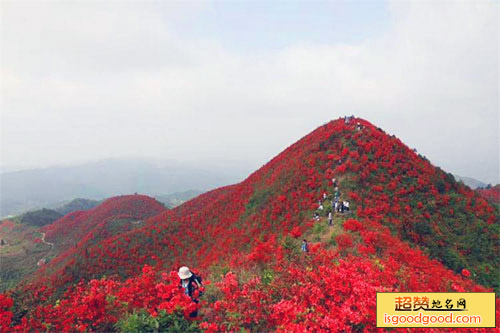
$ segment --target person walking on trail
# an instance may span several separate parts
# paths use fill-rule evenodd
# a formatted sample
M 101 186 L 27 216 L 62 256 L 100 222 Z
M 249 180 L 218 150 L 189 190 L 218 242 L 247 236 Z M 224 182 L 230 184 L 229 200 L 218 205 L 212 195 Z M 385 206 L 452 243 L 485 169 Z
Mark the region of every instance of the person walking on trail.
M 349 211 L 349 200 L 348 202 L 347 200 L 343 202 L 344 207 L 347 212 Z
M 328 225 L 331 226 L 333 225 L 333 215 L 331 211 L 328 213 Z
M 183 289 L 185 294 L 191 298 L 194 303 L 199 303 L 198 297 L 201 296 L 201 290 L 203 286 L 201 277 L 197 275 L 192 273 L 188 267 L 184 266 L 179 269 L 178 275 L 180 279 L 179 286 Z M 197 317 L 197 311 L 195 311 L 190 314 L 190 317 Z
M 303 239 L 303 241 L 301 247 L 301 251 L 306 253 L 309 252 L 308 244 L 306 239 Z
M 316 211 L 314 214 L 314 219 L 315 221 L 319 221 L 320 219 L 320 217 L 318 213 Z
M 323 200 L 326 200 L 327 198 L 327 194 L 325 191 L 323 194 Z

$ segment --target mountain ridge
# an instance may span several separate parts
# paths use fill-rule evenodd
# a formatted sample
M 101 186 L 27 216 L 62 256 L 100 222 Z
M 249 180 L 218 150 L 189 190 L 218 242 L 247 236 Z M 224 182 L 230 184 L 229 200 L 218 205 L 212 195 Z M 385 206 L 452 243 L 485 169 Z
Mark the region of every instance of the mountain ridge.
M 144 226 L 111 236 L 104 241 L 84 248 L 75 248 L 73 252 L 83 254 L 72 258 L 62 268 L 50 263 L 40 271 L 25 291 L 48 285 L 57 289 L 68 287 L 68 282 L 114 275 L 139 278 L 144 264 L 156 271 L 188 265 L 215 279 L 220 300 L 206 306 L 216 313 L 215 322 L 208 317 L 206 325 L 222 330 L 234 327 L 258 330 L 273 330 L 281 326 L 299 330 L 311 326 L 322 329 L 335 327 L 348 330 L 373 329 L 373 295 L 362 294 L 370 299 L 364 310 L 365 316 L 357 316 L 345 306 L 361 295 L 359 290 L 415 290 L 440 291 L 487 290 L 476 283 L 492 288 L 499 288 L 495 277 L 498 272 L 498 210 L 477 194 L 414 152 L 397 139 L 363 119 L 355 118 L 349 122 L 340 119 L 327 123 L 294 143 L 240 183 L 216 189 L 201 195 L 171 210 L 161 212 L 144 220 Z M 353 285 L 358 280 L 337 276 L 348 273 L 364 283 L 348 293 L 334 283 L 325 295 L 315 295 L 320 299 L 342 295 L 343 301 L 321 306 L 304 295 L 309 290 L 281 283 L 298 274 L 304 277 L 303 285 L 310 286 L 314 277 L 307 269 L 312 264 L 326 281 L 331 279 L 320 270 Z M 298 236 L 323 239 L 325 216 L 334 188 L 333 177 L 339 186 L 340 198 L 351 202 L 349 214 L 335 214 L 335 234 L 325 234 L 329 241 L 311 245 L 311 262 L 296 252 Z M 310 306 L 343 312 L 345 316 L 332 322 L 302 320 L 292 326 L 295 316 L 286 316 L 281 305 L 304 310 L 303 305 L 288 297 L 288 291 L 307 298 Z M 238 304 L 225 291 L 228 284 L 239 293 L 266 293 L 281 300 L 268 299 L 265 309 L 268 313 L 255 312 L 256 303 L 242 294 Z M 320 211 L 320 222 L 311 218 L 320 203 L 327 208 Z M 244 280 L 247 275 L 254 276 L 256 280 Z M 239 317 L 229 316 L 235 308 Z M 279 318 L 269 313 L 280 313 L 283 317 Z M 322 200 L 323 193 L 327 193 L 328 200 Z

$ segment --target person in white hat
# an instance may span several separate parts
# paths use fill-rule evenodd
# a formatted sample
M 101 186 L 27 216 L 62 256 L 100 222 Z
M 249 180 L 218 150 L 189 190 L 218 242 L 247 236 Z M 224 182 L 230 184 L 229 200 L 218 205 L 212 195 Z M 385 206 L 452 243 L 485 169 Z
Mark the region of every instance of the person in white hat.
M 179 268 L 178 274 L 180 281 L 180 287 L 184 289 L 185 294 L 191 298 L 195 303 L 199 303 L 198 297 L 201 296 L 202 280 L 201 277 L 191 272 L 189 268 L 185 266 Z M 196 317 L 197 311 L 189 315 L 192 317 Z

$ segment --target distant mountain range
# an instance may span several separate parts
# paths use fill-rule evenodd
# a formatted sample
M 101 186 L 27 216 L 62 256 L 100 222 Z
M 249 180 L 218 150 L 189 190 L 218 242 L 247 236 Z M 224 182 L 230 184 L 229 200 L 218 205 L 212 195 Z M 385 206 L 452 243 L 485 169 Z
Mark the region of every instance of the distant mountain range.
M 172 163 L 162 165 L 156 162 L 131 159 L 111 159 L 74 166 L 56 167 L 1 173 L 0 202 L 0 216 L 16 215 L 29 210 L 44 208 L 54 208 L 74 198 L 83 198 L 99 200 L 117 195 L 139 193 L 153 196 L 196 189 L 202 191 L 240 181 L 241 176 L 238 171 L 229 168 L 225 169 L 202 168 Z M 172 206 L 177 205 L 168 199 L 166 204 Z
M 464 184 L 468 186 L 472 189 L 483 188 L 487 186 L 487 184 L 476 179 L 471 177 L 467 177 L 456 175 L 454 175 L 454 176 L 457 181 L 461 181 Z
M 177 192 L 170 194 L 162 195 L 158 195 L 154 196 L 156 200 L 157 200 L 162 203 L 168 208 L 174 208 L 195 197 L 203 193 L 202 191 L 194 190 L 190 190 L 182 192 Z

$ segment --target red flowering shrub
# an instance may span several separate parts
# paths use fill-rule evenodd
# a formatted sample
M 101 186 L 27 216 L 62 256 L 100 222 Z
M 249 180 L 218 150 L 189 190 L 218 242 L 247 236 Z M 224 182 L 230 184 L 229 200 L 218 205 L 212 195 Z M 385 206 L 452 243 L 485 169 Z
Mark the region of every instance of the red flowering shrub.
M 5 332 L 9 331 L 9 329 L 13 314 L 12 315 L 11 309 L 13 305 L 13 303 L 12 299 L 6 296 L 7 295 L 0 294 L 0 332 Z
M 352 237 L 348 234 L 346 233 L 338 235 L 335 239 L 337 244 L 340 250 L 343 250 L 352 247 L 353 241 L 352 242 Z
M 297 238 L 301 236 L 302 234 L 302 233 L 299 227 L 297 226 L 293 227 L 290 233 L 293 236 L 291 237 Z
M 493 204 L 498 206 L 500 203 L 500 184 L 490 188 L 480 189 L 475 190 L 484 198 Z
M 358 231 L 363 230 L 363 225 L 359 221 L 352 219 L 348 219 L 344 222 L 343 226 L 344 230 L 349 231 Z
M 54 304 L 39 305 L 32 311 L 32 315 L 29 321 L 24 321 L 10 329 L 16 330 L 37 329 L 48 327 L 54 331 L 112 331 L 118 320 L 137 310 L 145 310 L 154 318 L 161 310 L 168 314 L 177 314 L 180 320 L 187 319 L 192 312 L 197 310 L 199 306 L 183 293 L 179 287 L 179 279 L 176 272 L 164 273 L 160 280 L 152 267 L 144 266 L 142 274 L 134 278 L 121 282 L 111 279 L 92 280 L 87 283 L 81 282 L 75 287 L 67 291 L 63 297 Z M 12 306 L 12 300 L 3 301 L 0 294 L 0 309 Z M 12 312 L 0 312 L 0 319 L 12 317 Z M 9 320 L 1 320 L 7 331 L 10 323 Z

